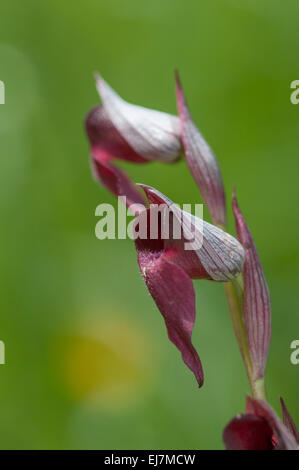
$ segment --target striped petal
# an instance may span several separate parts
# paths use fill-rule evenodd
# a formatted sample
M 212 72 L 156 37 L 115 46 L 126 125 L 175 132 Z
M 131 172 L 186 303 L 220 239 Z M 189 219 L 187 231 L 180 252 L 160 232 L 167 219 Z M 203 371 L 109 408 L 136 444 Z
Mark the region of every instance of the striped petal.
M 181 210 L 173 204 L 171 200 L 155 189 L 144 185 L 140 185 L 144 190 L 150 206 L 147 210 L 141 212 L 135 220 L 135 242 L 140 270 L 148 289 L 163 317 L 167 328 L 169 338 L 181 352 L 183 360 L 196 377 L 199 386 L 203 385 L 203 372 L 199 357 L 191 341 L 192 332 L 195 319 L 195 296 L 191 278 L 201 278 L 213 280 L 226 281 L 237 275 L 242 270 L 244 254 L 243 248 L 238 241 L 221 230 Z M 191 244 L 197 246 L 193 249 L 186 249 L 185 245 L 190 243 L 190 234 L 194 235 Z M 180 228 L 174 233 L 174 225 Z M 180 235 L 180 238 L 174 238 L 175 233 Z
M 244 290 L 243 313 L 250 356 L 251 358 L 255 380 L 264 377 L 266 363 L 269 349 L 271 333 L 271 310 L 269 293 L 263 270 L 255 245 L 248 227 L 244 218 L 238 206 L 235 194 L 233 200 L 233 208 L 235 219 L 237 236 L 244 248 L 245 252 L 244 275 Z
M 102 100 L 102 105 L 93 108 L 88 114 L 85 122 L 86 132 L 90 142 L 93 173 L 97 180 L 115 195 L 127 197 L 127 205 L 134 204 L 144 204 L 144 199 L 138 189 L 125 173 L 115 167 L 114 160 L 118 159 L 140 164 L 155 160 L 171 164 L 179 158 L 181 151 L 181 145 L 179 129 L 179 119 L 169 114 L 130 104 L 123 100 L 101 77 L 96 76 L 96 85 Z
M 155 189 L 145 185 L 141 185 L 145 192 L 149 203 L 152 205 L 164 205 L 166 211 L 170 208 L 177 225 L 181 226 L 183 238 L 179 240 L 172 239 L 164 240 L 164 247 L 171 252 L 173 262 L 182 267 L 191 278 L 203 278 L 218 281 L 229 281 L 238 275 L 243 270 L 244 252 L 242 245 L 233 237 L 219 228 L 200 219 L 186 212 L 179 209 L 171 200 Z M 186 250 L 186 241 L 192 239 L 191 248 Z
M 96 85 L 109 120 L 121 136 L 123 137 L 134 152 L 144 159 L 149 161 L 156 160 L 169 163 L 177 160 L 181 152 L 181 145 L 179 127 L 179 119 L 175 116 L 162 112 L 131 104 L 122 99 L 98 74 L 96 77 Z
M 221 174 L 217 160 L 213 152 L 201 134 L 193 121 L 189 111 L 178 75 L 176 75 L 176 84 L 177 104 L 181 127 L 181 135 L 186 157 L 186 160 L 193 177 L 200 190 L 203 199 L 211 215 L 213 223 L 224 226 L 226 222 L 226 216 L 225 197 Z

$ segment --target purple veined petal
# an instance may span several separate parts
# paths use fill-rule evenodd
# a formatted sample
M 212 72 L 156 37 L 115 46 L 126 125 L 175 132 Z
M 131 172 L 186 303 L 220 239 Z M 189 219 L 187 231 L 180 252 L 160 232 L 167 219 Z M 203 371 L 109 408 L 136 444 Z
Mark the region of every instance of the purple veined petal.
M 225 428 L 223 434 L 223 440 L 227 450 L 273 450 L 274 447 L 272 439 L 273 435 L 273 431 L 270 425 L 266 419 L 256 415 L 250 414 L 243 414 L 237 416 L 231 420 Z
M 294 437 L 289 430 L 281 421 L 269 404 L 262 400 L 254 399 L 250 397 L 247 397 L 246 406 L 246 412 L 249 414 L 253 414 L 266 419 L 270 425 L 278 441 L 276 449 L 281 450 L 298 450 L 298 445 Z
M 109 119 L 106 111 L 103 106 L 97 106 L 91 110 L 87 116 L 85 124 L 87 133 L 91 147 L 91 167 L 94 178 L 116 196 L 126 196 L 126 201 L 128 206 L 132 204 L 145 204 L 145 200 L 137 186 L 131 181 L 127 175 L 113 164 L 114 159 L 121 159 L 136 163 L 147 163 L 147 161 L 139 156 L 128 144 L 113 125 Z
M 86 132 L 91 146 L 91 151 L 93 158 L 101 160 L 105 157 L 108 160 L 113 158 L 117 159 L 126 160 L 135 163 L 145 163 L 148 161 L 137 154 L 115 127 L 110 119 L 108 114 L 103 105 L 100 105 L 93 108 L 88 114 L 85 121 Z
M 203 372 L 200 359 L 191 341 L 192 332 L 195 320 L 195 295 L 192 281 L 182 268 L 168 261 L 168 255 L 163 249 L 163 244 L 158 240 L 153 240 L 149 246 L 148 240 L 137 239 L 135 242 L 138 255 L 138 262 L 142 276 L 150 293 L 154 300 L 164 319 L 169 338 L 182 354 L 183 361 L 194 374 L 200 388 L 203 384 Z
M 299 431 L 298 431 L 294 422 L 282 398 L 280 398 L 281 405 L 283 414 L 283 422 L 290 432 L 294 437 L 298 445 L 299 445 Z
M 92 109 L 86 117 L 85 125 L 91 148 L 92 164 L 93 172 L 96 178 L 100 182 L 115 195 L 126 196 L 128 204 L 144 204 L 144 199 L 139 191 L 125 174 L 114 166 L 111 160 L 118 159 L 125 160 L 135 163 L 146 163 L 152 160 L 158 160 L 168 163 L 176 161 L 182 152 L 179 129 L 179 119 L 174 116 L 164 113 L 129 104 L 117 95 L 102 78 L 97 77 L 96 81 L 98 90 L 102 98 L 103 104 Z
M 180 135 L 179 119 L 175 116 L 162 112 L 131 104 L 122 99 L 99 75 L 96 75 L 96 85 L 109 120 L 137 155 L 148 161 L 156 160 L 168 163 L 174 162 L 180 157 L 182 150 Z
M 226 215 L 225 196 L 222 179 L 218 163 L 213 152 L 199 131 L 192 119 L 186 102 L 181 84 L 177 73 L 176 75 L 176 86 L 177 104 L 181 127 L 181 135 L 187 163 L 191 173 L 196 183 L 200 190 L 203 199 L 210 213 L 214 224 L 225 226 L 226 222 Z
M 172 240 L 165 240 L 165 248 L 176 248 L 173 257 L 173 261 L 185 270 L 188 275 L 193 278 L 203 278 L 218 281 L 228 281 L 237 276 L 243 270 L 244 252 L 242 245 L 233 237 L 219 228 L 212 225 L 190 214 L 180 210 L 171 200 L 155 189 L 145 185 L 140 185 L 145 191 L 149 204 L 165 205 L 171 208 L 178 223 L 182 223 L 182 227 L 183 233 L 188 232 L 191 221 L 193 235 L 195 240 L 194 247 L 199 246 L 200 248 L 192 250 L 186 250 L 184 241 Z
M 136 185 L 133 183 L 131 181 L 126 174 L 111 164 L 109 160 L 102 160 L 98 159 L 96 160 L 92 158 L 91 163 L 92 172 L 94 176 L 94 178 L 107 188 L 110 192 L 116 196 L 126 196 L 126 203 L 128 207 L 134 205 L 132 204 L 146 205 L 146 202 L 144 198 Z
M 244 251 L 240 243 L 232 237 L 221 230 L 201 220 L 191 219 L 196 237 L 203 241 L 200 249 L 191 251 L 184 249 L 185 239 L 173 239 L 172 234 L 172 226 L 177 219 L 180 223 L 183 212 L 173 204 L 171 200 L 155 189 L 144 185 L 140 185 L 144 190 L 151 207 L 137 216 L 135 223 L 136 232 L 140 235 L 142 224 L 146 221 L 146 231 L 143 237 L 135 238 L 139 267 L 148 289 L 164 318 L 170 339 L 177 347 L 181 351 L 184 362 L 193 371 L 200 386 L 202 385 L 203 377 L 202 367 L 198 355 L 191 342 L 192 331 L 195 319 L 195 299 L 193 286 L 191 278 L 201 278 L 226 281 L 243 270 Z M 171 207 L 170 228 L 170 238 L 163 238 L 162 234 L 165 210 Z M 151 237 L 152 212 L 162 206 L 161 217 L 155 220 L 158 226 L 156 239 Z M 182 222 L 182 231 L 185 236 L 185 226 L 183 217 Z M 190 213 L 186 218 L 190 221 Z
M 238 206 L 235 194 L 233 197 L 233 209 L 235 218 L 236 230 L 238 239 L 244 247 L 245 252 L 244 275 L 244 293 L 243 314 L 250 356 L 252 361 L 254 376 L 254 380 L 264 377 L 265 368 L 269 349 L 271 334 L 271 310 L 269 293 L 262 266 L 253 240 L 251 234 L 244 218 Z

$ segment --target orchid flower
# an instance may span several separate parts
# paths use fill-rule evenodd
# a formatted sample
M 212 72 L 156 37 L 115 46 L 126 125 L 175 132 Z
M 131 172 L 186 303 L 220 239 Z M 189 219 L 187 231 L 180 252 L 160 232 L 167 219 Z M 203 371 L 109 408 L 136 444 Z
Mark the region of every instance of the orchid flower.
M 195 294 L 192 279 L 202 279 L 224 282 L 233 326 L 249 379 L 253 398 L 247 397 L 245 413 L 233 418 L 224 429 L 223 439 L 227 449 L 299 450 L 299 433 L 289 412 L 281 398 L 283 423 L 267 402 L 264 386 L 264 377 L 271 336 L 271 309 L 269 293 L 263 269 L 251 234 L 234 195 L 233 204 L 237 239 L 225 232 L 226 216 L 225 194 L 219 165 L 213 152 L 196 126 L 190 114 L 178 75 L 176 75 L 176 98 L 179 117 L 127 103 L 97 74 L 96 85 L 103 104 L 91 109 L 86 119 L 86 130 L 90 143 L 92 168 L 95 178 L 116 196 L 126 196 L 127 204 L 136 215 L 133 227 L 135 244 L 140 272 L 151 295 L 164 319 L 169 339 L 181 353 L 183 361 L 193 373 L 200 387 L 203 383 L 204 377 L 202 365 L 197 351 L 192 343 L 192 333 L 196 317 Z M 178 160 L 184 151 L 187 164 L 211 216 L 213 225 L 181 209 L 163 194 L 150 186 L 134 184 L 127 175 L 114 165 L 114 160 L 123 160 L 138 164 L 153 161 L 172 163 Z M 232 282 L 242 273 L 244 281 Z
M 247 397 L 246 410 L 246 414 L 239 415 L 229 422 L 223 433 L 223 439 L 226 446 L 227 450 L 299 450 L 299 443 L 298 432 L 292 419 L 283 404 L 283 408 L 284 420 L 287 413 L 287 422 L 292 423 L 291 426 L 282 423 L 272 408 L 264 400 L 258 400 Z
M 191 337 L 195 319 L 195 293 L 191 279 L 205 279 L 217 281 L 228 281 L 237 276 L 242 270 L 244 258 L 244 251 L 240 243 L 230 235 L 219 228 L 180 210 L 172 201 L 155 189 L 148 186 L 142 185 L 149 203 L 151 204 L 150 208 L 143 212 L 136 218 L 135 227 L 137 232 L 146 217 L 148 221 L 156 207 L 166 210 L 172 208 L 172 228 L 174 223 L 181 224 L 182 238 L 177 240 L 170 234 L 170 239 L 163 239 L 161 233 L 163 228 L 161 220 L 156 240 L 151 238 L 149 232 L 147 237 L 139 238 L 135 240 L 140 270 L 149 291 L 164 318 L 169 338 L 181 352 L 183 360 L 194 374 L 200 387 L 203 383 L 203 372 L 199 357 L 191 341 Z M 193 235 L 193 243 L 194 249 L 185 250 L 185 244 L 188 239 L 191 231 Z
M 105 82 L 103 78 L 96 75 L 96 86 L 103 104 L 94 108 L 86 116 L 86 131 L 91 145 L 91 161 L 94 177 L 110 191 L 117 196 L 126 196 L 128 206 L 132 204 L 145 204 L 141 193 L 127 175 L 113 165 L 113 160 L 118 159 L 136 163 L 144 163 L 152 161 L 158 161 L 169 163 L 177 161 L 181 153 L 181 144 L 178 117 L 162 112 L 131 104 L 125 101 Z

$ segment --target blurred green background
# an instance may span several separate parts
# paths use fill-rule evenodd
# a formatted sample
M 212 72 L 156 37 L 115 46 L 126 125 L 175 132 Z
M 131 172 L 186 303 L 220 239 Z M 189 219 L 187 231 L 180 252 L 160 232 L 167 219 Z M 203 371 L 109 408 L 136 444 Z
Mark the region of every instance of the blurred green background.
M 98 241 L 94 234 L 96 206 L 102 202 L 115 203 L 114 198 L 92 180 L 89 165 L 89 147 L 83 129 L 83 119 L 89 109 L 99 102 L 93 79 L 95 69 L 127 100 L 150 107 L 175 113 L 173 70 L 179 68 L 193 116 L 217 155 L 221 166 L 229 201 L 232 188 L 236 184 L 240 204 L 251 228 L 263 263 L 272 297 L 273 333 L 267 372 L 267 388 L 270 402 L 279 411 L 278 397 L 282 395 L 295 419 L 299 423 L 298 387 L 299 367 L 290 363 L 290 342 L 299 337 L 298 298 L 298 203 L 298 141 L 299 107 L 290 104 L 290 82 L 299 78 L 299 40 L 298 25 L 299 5 L 298 1 L 252 0 L 162 0 L 143 1 L 133 0 L 80 0 L 64 2 L 56 0 L 2 0 L 0 10 L 0 79 L 6 83 L 6 104 L 0 106 L 1 307 L 0 336 L 6 347 L 6 364 L 0 366 L 0 448 L 11 449 L 108 449 L 200 449 L 223 448 L 221 436 L 223 428 L 230 418 L 243 410 L 248 386 L 230 322 L 222 285 L 196 281 L 197 319 L 193 338 L 202 358 L 206 376 L 205 386 L 199 390 L 192 375 L 182 362 L 176 349 L 167 339 L 163 322 L 139 275 L 133 243 L 129 240 Z M 124 165 L 134 180 L 154 186 L 179 203 L 201 202 L 200 195 L 183 161 L 175 165 Z M 233 221 L 230 213 L 230 228 L 233 232 Z

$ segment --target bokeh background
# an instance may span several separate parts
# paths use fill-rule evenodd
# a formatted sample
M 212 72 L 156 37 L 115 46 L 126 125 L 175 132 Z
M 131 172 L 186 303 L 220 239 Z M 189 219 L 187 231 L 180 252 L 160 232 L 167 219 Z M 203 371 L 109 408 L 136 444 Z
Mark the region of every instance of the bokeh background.
M 273 333 L 267 372 L 267 388 L 270 402 L 279 411 L 279 394 L 283 396 L 294 418 L 299 422 L 298 387 L 299 367 L 290 363 L 290 342 L 299 337 L 298 295 L 298 203 L 298 141 L 299 107 L 290 103 L 290 82 L 299 78 L 299 40 L 298 25 L 299 5 L 297 1 L 221 0 L 153 0 L 149 2 L 134 0 L 81 0 L 62 2 L 58 0 L 2 0 L 0 10 L 0 79 L 6 83 L 6 104 L 0 106 L 0 206 L 1 210 L 0 335 L 6 346 L 6 364 L 0 366 L 0 448 L 7 449 L 204 449 L 223 448 L 221 436 L 223 427 L 232 416 L 243 410 L 248 384 L 233 334 L 222 285 L 196 281 L 197 320 L 193 338 L 202 358 L 206 376 L 205 386 L 199 390 L 192 375 L 182 362 L 176 349 L 167 339 L 164 324 L 139 275 L 133 243 L 129 240 L 97 240 L 94 234 L 96 206 L 102 202 L 115 203 L 114 198 L 92 180 L 89 165 L 89 150 L 83 127 L 83 119 L 89 109 L 99 102 L 92 74 L 97 69 L 126 100 L 175 113 L 173 70 L 179 68 L 194 118 L 215 151 L 221 166 L 229 201 L 232 188 L 236 184 L 240 204 L 251 228 L 264 266 L 272 297 Z M 200 195 L 183 161 L 175 165 L 151 164 L 144 166 L 123 165 L 134 180 L 155 186 L 178 203 L 201 202 Z M 233 221 L 230 213 L 230 228 L 233 233 Z

